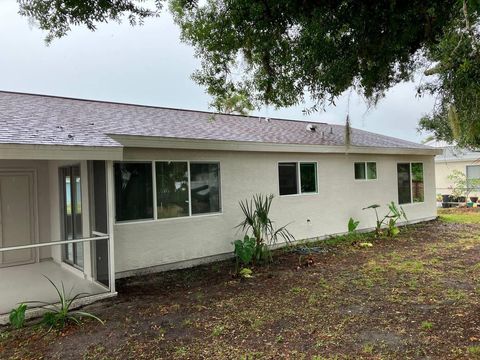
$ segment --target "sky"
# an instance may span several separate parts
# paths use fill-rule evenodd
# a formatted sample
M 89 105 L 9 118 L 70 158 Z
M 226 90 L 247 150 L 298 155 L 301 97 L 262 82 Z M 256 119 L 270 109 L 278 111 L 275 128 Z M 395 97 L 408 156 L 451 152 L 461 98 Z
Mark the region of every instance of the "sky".
M 160 18 L 148 19 L 143 26 L 132 27 L 127 23 L 112 23 L 99 25 L 96 33 L 80 27 L 74 29 L 64 38 L 56 40 L 47 47 L 44 41 L 45 33 L 30 24 L 27 18 L 18 15 L 18 6 L 15 0 L 0 0 L 0 90 L 35 93 L 80 98 L 209 111 L 210 98 L 201 86 L 197 85 L 190 77 L 194 70 L 199 67 L 199 61 L 194 56 L 194 49 L 180 41 L 179 30 L 167 11 Z M 352 127 L 413 141 L 419 142 L 427 136 L 417 132 L 418 119 L 433 108 L 433 99 L 429 97 L 418 98 L 415 91 L 418 81 L 398 85 L 390 90 L 375 108 L 368 110 L 363 100 L 353 92 L 348 102 L 348 93 L 343 96 L 332 106 L 323 111 L 305 116 L 301 111 L 308 105 L 281 109 L 265 108 L 251 114 L 255 115 L 343 124 L 349 111 Z

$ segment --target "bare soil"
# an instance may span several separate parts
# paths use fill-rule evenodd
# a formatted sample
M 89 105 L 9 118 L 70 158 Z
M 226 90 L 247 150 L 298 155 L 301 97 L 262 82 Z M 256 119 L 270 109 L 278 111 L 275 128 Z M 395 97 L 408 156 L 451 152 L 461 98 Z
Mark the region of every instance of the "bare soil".
M 84 308 L 106 321 L 105 326 L 89 319 L 81 326 L 70 326 L 61 331 L 48 332 L 40 325 L 32 325 L 20 330 L 0 329 L 0 359 L 332 359 L 443 359 L 480 358 L 480 224 L 456 223 L 451 220 L 447 222 L 439 220 L 404 228 L 396 238 L 375 238 L 370 234 L 364 240 L 372 242 L 373 247 L 361 247 L 357 241 L 330 241 L 319 245 L 328 251 L 306 256 L 280 250 L 275 253 L 273 265 L 254 268 L 254 278 L 243 280 L 233 276 L 234 265 L 230 260 L 194 268 L 126 279 L 118 282 L 118 297 Z

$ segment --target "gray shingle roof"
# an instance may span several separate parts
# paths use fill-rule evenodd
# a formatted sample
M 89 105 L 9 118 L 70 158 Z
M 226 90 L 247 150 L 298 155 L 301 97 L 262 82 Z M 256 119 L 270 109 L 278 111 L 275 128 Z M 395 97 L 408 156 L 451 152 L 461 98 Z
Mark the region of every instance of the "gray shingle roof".
M 337 146 L 344 145 L 344 126 L 321 123 L 314 123 L 317 127 L 315 133 L 306 129 L 309 122 L 292 120 L 272 119 L 267 121 L 263 118 L 237 115 L 215 114 L 207 112 L 115 103 L 0 91 L 0 143 L 7 144 L 73 145 L 86 146 L 112 147 L 121 145 L 108 135 L 154 136 L 172 138 L 291 144 Z M 432 149 L 423 145 L 352 128 L 351 140 L 352 146 L 412 149 Z

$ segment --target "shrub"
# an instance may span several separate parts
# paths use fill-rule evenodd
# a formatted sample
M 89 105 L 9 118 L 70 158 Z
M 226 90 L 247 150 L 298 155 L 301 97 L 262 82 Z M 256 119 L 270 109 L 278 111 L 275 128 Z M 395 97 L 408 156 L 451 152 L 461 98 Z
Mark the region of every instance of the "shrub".
M 18 329 L 23 327 L 25 323 L 25 313 L 27 309 L 27 305 L 22 303 L 16 308 L 12 309 L 9 315 L 9 319 L 10 323 L 13 328 Z
M 348 232 L 351 233 L 355 232 L 360 222 L 355 220 L 351 217 L 350 218 L 348 222 Z
M 401 218 L 404 218 L 407 222 L 408 220 L 405 213 L 402 207 L 397 207 L 393 201 L 387 205 L 389 209 L 388 213 L 380 220 L 377 210 L 381 205 L 375 204 L 371 205 L 367 207 L 363 208 L 363 210 L 369 209 L 373 209 L 375 213 L 376 219 L 376 224 L 375 231 L 377 235 L 382 234 L 382 227 L 387 227 L 387 235 L 392 237 L 398 234 L 399 230 L 396 224 Z
M 276 244 L 279 239 L 284 239 L 286 243 L 291 243 L 294 239 L 293 235 L 287 230 L 286 225 L 276 229 L 272 221 L 269 216 L 272 201 L 274 197 L 272 194 L 268 195 L 256 194 L 253 199 L 240 201 L 240 206 L 245 218 L 237 227 L 247 234 L 251 234 L 255 241 L 255 249 L 252 261 L 271 261 L 271 255 L 269 247 Z
M 256 246 L 256 242 L 255 238 L 245 235 L 243 240 L 236 240 L 234 243 L 234 253 L 236 258 L 236 262 L 237 270 L 238 272 L 238 266 L 241 262 L 242 266 L 248 266 L 252 262 L 255 252 Z
M 42 304 L 41 307 L 47 310 L 43 316 L 42 323 L 50 329 L 55 328 L 62 328 L 71 323 L 73 324 L 80 325 L 82 318 L 89 318 L 97 320 L 102 324 L 105 324 L 101 319 L 87 312 L 79 311 L 75 311 L 71 309 L 73 302 L 81 296 L 88 294 L 84 293 L 78 293 L 71 298 L 66 294 L 63 282 L 61 284 L 61 289 L 49 278 L 44 275 L 44 276 L 54 288 L 58 296 L 58 305 L 39 301 L 29 301 L 29 303 Z

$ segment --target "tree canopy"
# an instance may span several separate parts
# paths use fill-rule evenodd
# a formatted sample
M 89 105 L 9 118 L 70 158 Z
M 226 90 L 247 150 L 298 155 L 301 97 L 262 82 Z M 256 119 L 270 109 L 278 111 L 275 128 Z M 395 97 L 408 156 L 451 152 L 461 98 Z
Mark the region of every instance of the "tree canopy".
M 472 147 L 480 146 L 480 69 L 479 30 L 480 0 L 385 0 L 381 1 L 329 0 L 317 1 L 287 0 L 170 0 L 169 7 L 181 30 L 182 40 L 193 46 L 202 64 L 192 77 L 213 96 L 213 106 L 222 111 L 242 112 L 267 104 L 277 107 L 286 107 L 303 103 L 308 100 L 315 102 L 307 111 L 315 111 L 334 101 L 351 87 L 373 104 L 383 97 L 387 90 L 400 82 L 411 80 L 418 71 L 424 71 L 426 80 L 419 89 L 419 94 L 430 93 L 438 99 L 430 114 L 421 119 L 419 127 L 433 132 L 437 138 Z M 140 23 L 147 17 L 158 16 L 164 1 L 158 0 L 151 6 L 140 0 L 19 0 L 21 14 L 34 18 L 42 29 L 48 31 L 47 41 L 66 35 L 73 25 L 84 25 L 95 31 L 95 23 L 126 18 L 133 24 Z

